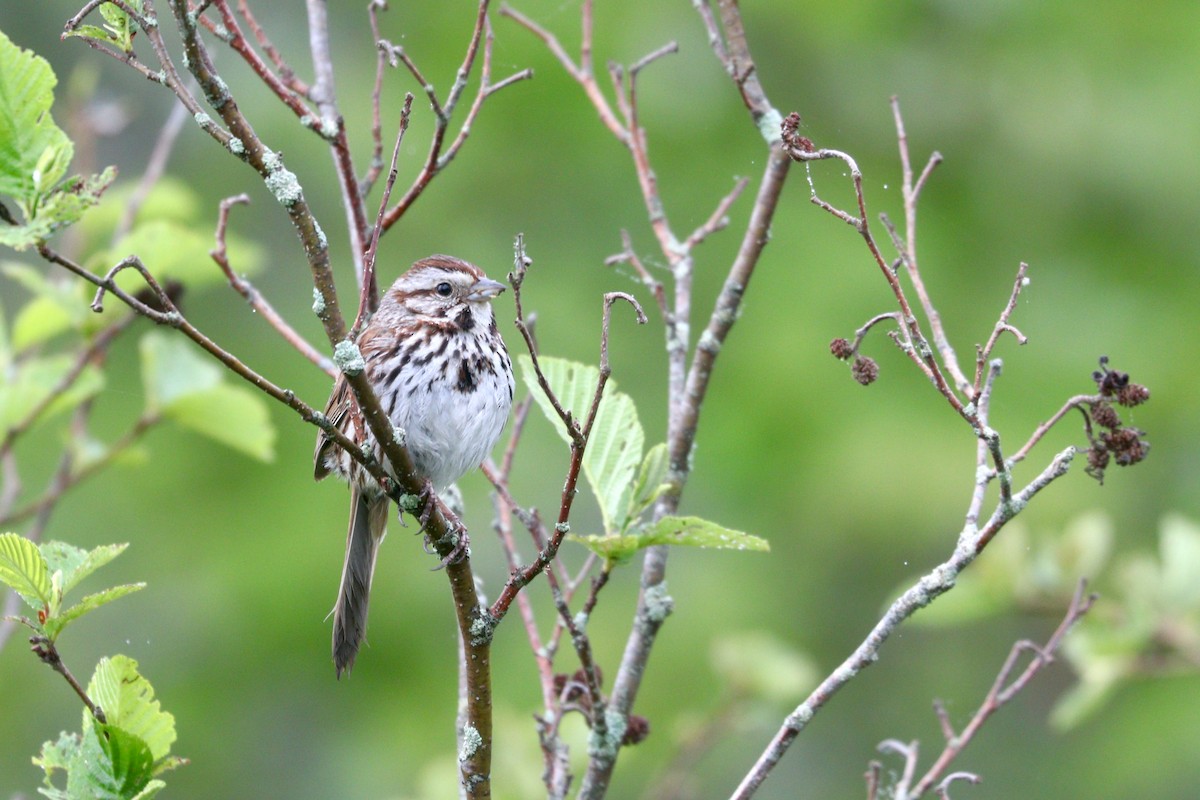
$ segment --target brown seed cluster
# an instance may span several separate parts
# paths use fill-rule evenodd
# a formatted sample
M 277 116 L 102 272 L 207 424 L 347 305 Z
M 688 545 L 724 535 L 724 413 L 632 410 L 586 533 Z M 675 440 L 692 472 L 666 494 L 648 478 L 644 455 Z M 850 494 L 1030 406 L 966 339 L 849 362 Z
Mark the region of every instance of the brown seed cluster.
M 556 674 L 553 679 L 553 686 L 565 710 L 580 711 L 591 728 L 594 710 L 592 699 L 588 690 L 586 672 L 581 668 L 571 675 Z M 638 744 L 650 734 L 650 724 L 647 718 L 631 713 L 628 718 L 622 741 L 623 746 Z M 603 679 L 599 666 L 594 666 L 597 681 L 602 683 Z
M 1138 428 L 1124 425 L 1116 408 L 1112 405 L 1111 400 L 1124 407 L 1134 407 L 1149 400 L 1149 391 L 1145 386 L 1130 382 L 1128 373 L 1108 369 L 1108 356 L 1101 356 L 1099 369 L 1092 374 L 1102 399 L 1090 404 L 1090 416 L 1087 425 L 1087 431 L 1091 446 L 1088 455 L 1087 473 L 1102 483 L 1105 470 L 1112 460 L 1119 466 L 1128 466 L 1144 460 L 1150 450 L 1150 444 L 1142 438 L 1146 434 Z M 1101 429 L 1097 435 L 1093 433 L 1092 424 Z

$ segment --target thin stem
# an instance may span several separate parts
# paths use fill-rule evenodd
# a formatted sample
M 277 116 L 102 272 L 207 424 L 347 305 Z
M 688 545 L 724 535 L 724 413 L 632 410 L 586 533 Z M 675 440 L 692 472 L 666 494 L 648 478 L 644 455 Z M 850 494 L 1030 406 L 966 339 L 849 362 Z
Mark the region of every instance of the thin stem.
M 234 205 L 249 204 L 250 198 L 245 193 L 221 200 L 215 234 L 216 244 L 209 254 L 224 274 L 231 287 L 243 297 L 255 312 L 265 320 L 297 351 L 331 377 L 336 377 L 337 370 L 332 361 L 313 346 L 281 315 L 249 280 L 234 271 L 228 258 L 226 236 L 229 215 Z

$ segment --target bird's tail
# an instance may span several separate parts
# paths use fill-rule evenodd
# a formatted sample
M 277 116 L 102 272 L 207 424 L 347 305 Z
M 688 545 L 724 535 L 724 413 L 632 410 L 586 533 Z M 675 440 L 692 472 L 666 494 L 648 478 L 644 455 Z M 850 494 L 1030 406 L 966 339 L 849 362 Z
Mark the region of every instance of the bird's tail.
M 345 559 L 338 596 L 333 612 L 332 651 L 338 678 L 351 669 L 358 651 L 365 637 L 370 589 L 378 548 L 384 536 L 387 518 L 388 502 L 386 495 L 368 496 L 351 483 L 351 509 Z

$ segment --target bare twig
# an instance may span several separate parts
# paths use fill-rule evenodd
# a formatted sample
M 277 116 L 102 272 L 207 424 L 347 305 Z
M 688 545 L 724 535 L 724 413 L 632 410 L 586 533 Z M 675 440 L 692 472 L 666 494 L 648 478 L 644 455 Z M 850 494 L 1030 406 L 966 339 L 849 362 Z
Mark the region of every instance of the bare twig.
M 1053 661 L 1054 654 L 1071 628 L 1090 610 L 1098 595 L 1086 592 L 1086 580 L 1080 580 L 1064 618 L 1045 644 L 1039 646 L 1027 640 L 1019 641 L 1014 645 L 981 705 L 961 732 L 955 734 L 940 703 L 936 706 L 946 742 L 943 751 L 909 793 L 896 793 L 897 800 L 920 797 L 940 779 L 953 761 L 971 741 L 988 718 L 1016 696 L 1038 672 Z M 978 778 L 967 773 L 956 772 L 946 776 L 939 786 L 939 793 L 955 779 L 967 779 L 978 783 Z M 1014 677 L 1020 657 L 1027 652 L 1034 654 L 1029 663 Z
M 337 371 L 332 360 L 316 349 L 278 313 L 270 303 L 249 280 L 235 272 L 229 262 L 226 243 L 226 233 L 229 215 L 233 206 L 250 202 L 249 195 L 241 194 L 221 200 L 215 234 L 216 243 L 209 255 L 222 271 L 231 287 L 245 299 L 252 309 L 271 325 L 297 351 L 331 377 L 336 377 Z
M 893 602 L 884 615 L 858 647 L 840 666 L 827 676 L 809 696 L 786 717 L 781 727 L 732 795 L 739 800 L 752 797 L 766 779 L 799 734 L 835 693 L 852 680 L 859 672 L 877 661 L 881 647 L 895 630 L 910 616 L 952 587 L 958 574 L 967 567 L 1015 514 L 1014 505 L 1022 507 L 1040 491 L 1067 472 L 1076 452 L 1074 447 L 1062 451 L 1040 474 L 1015 496 L 1013 504 L 1000 503 L 983 528 L 977 532 L 964 530 L 951 557 L 931 570 Z
M 88 695 L 86 691 L 63 662 L 53 640 L 40 636 L 31 637 L 31 649 L 40 659 L 63 677 L 83 702 L 95 719 L 102 724 L 106 724 L 107 720 L 103 710 Z
M 363 260 L 363 269 L 361 277 L 361 289 L 358 314 L 351 329 L 350 338 L 355 341 L 368 316 L 378 308 L 379 295 L 376 268 L 379 239 L 383 231 L 383 220 L 398 174 L 398 162 L 401 146 L 409 125 L 413 98 L 413 94 L 407 93 L 405 99 L 398 127 L 389 170 L 375 222 L 371 230 L 369 241 Z
M 492 83 L 490 71 L 493 40 L 488 13 L 490 0 L 480 0 L 477 10 L 475 25 L 462 62 L 456 74 L 455 80 L 444 102 L 440 101 L 433 85 L 427 81 L 411 59 L 403 50 L 392 49 L 398 59 L 404 63 L 429 97 L 435 116 L 435 127 L 429 150 L 422 168 L 407 191 L 383 217 L 382 225 L 385 232 L 402 217 L 435 177 L 450 163 L 466 140 L 485 100 L 500 89 L 532 76 L 532 70 L 523 70 L 497 83 Z M 481 41 L 483 54 L 479 83 L 473 103 L 465 115 L 457 134 L 447 147 L 446 140 L 453 113 L 466 88 L 480 51 Z

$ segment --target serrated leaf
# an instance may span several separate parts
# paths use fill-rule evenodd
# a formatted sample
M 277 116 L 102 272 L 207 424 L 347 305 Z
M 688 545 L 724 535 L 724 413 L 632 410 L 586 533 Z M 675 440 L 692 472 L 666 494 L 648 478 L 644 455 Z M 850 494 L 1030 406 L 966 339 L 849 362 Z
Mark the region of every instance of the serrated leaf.
M 176 737 L 173 715 L 162 710 L 150 684 L 137 670 L 137 662 L 125 655 L 101 658 L 88 685 L 87 692 L 94 702 L 102 708 L 109 726 L 116 727 L 144 741 L 155 761 L 166 757 Z M 93 727 L 93 718 L 86 710 L 83 715 L 85 731 Z
M 275 428 L 270 418 L 266 401 L 259 395 L 240 386 L 221 384 L 206 391 L 191 394 L 175 400 L 165 412 L 169 418 L 207 437 L 264 462 L 271 462 L 274 458 Z
M 696 517 L 665 516 L 639 534 L 639 537 L 647 541 L 647 545 L 683 545 L 711 549 L 727 549 L 766 552 L 770 550 L 769 543 L 765 539 L 743 532 L 727 528 L 709 520 Z
M 181 399 L 193 394 L 205 392 L 220 384 L 221 368 L 200 354 L 191 343 L 178 336 L 173 336 L 157 331 L 152 331 L 143 336 L 139 344 L 143 381 L 145 388 L 147 410 L 153 412 L 166 411 Z
M 140 795 L 150 782 L 153 775 L 153 758 L 148 744 L 139 737 L 119 727 L 110 724 L 98 727 L 99 740 L 104 753 L 108 756 L 114 786 L 118 797 L 131 799 Z
M 39 788 L 39 793 L 54 800 L 68 800 L 68 794 L 54 786 L 53 780 L 58 772 L 68 773 L 73 763 L 80 759 L 81 739 L 80 734 L 63 731 L 57 740 L 44 742 L 39 756 L 35 756 L 32 760 L 34 765 L 40 767 L 44 773 L 44 788 Z
M 65 132 L 56 125 L 49 112 L 54 100 L 53 92 L 57 80 L 48 62 L 35 54 L 14 44 L 4 33 L 0 31 L 0 193 L 16 198 L 27 213 L 36 205 L 39 185 L 48 186 L 58 181 L 65 172 L 74 148 Z
M 31 541 L 11 532 L 0 534 L 0 581 L 18 593 L 27 604 L 36 611 L 42 610 L 51 603 L 52 586 L 46 562 L 36 545 Z
M 111 726 L 97 726 L 84 731 L 80 752 L 68 768 L 66 796 L 72 800 L 132 800 L 147 784 L 149 778 L 143 778 L 147 756 L 145 745 L 127 732 Z
M 576 541 L 610 562 L 622 562 L 638 550 L 657 545 L 693 546 L 708 549 L 731 549 L 764 552 L 769 551 L 769 543 L 762 538 L 724 527 L 711 521 L 695 517 L 666 516 L 636 533 L 598 536 L 570 536 Z
M 54 640 L 68 624 L 81 616 L 122 597 L 145 588 L 146 583 L 139 583 L 117 585 L 101 591 L 84 596 L 79 602 L 47 619 L 45 625 L 48 636 Z
M 610 380 L 599 405 L 583 461 L 585 477 L 599 504 L 606 532 L 613 533 L 624 528 L 627 521 L 635 474 L 642 460 L 644 436 L 632 398 L 617 391 L 615 382 Z M 599 375 L 595 367 L 559 358 L 541 357 L 539 363 L 548 382 L 564 408 L 582 425 L 590 411 Z M 570 443 L 570 435 L 538 384 L 532 361 L 527 355 L 517 358 L 523 379 L 541 409 L 564 441 Z
M 128 543 L 105 545 L 86 551 L 68 544 L 56 541 L 49 541 L 41 545 L 41 551 L 46 560 L 51 572 L 61 570 L 63 574 L 63 584 L 64 592 L 68 592 L 96 570 L 110 562 L 123 552 L 128 547 Z
M 16 226 L 0 226 L 0 244 L 5 244 L 19 251 L 43 241 L 59 230 L 78 221 L 88 209 L 98 203 L 102 194 L 115 178 L 116 170 L 109 166 L 103 173 L 85 177 L 77 176 L 62 184 L 40 199 L 36 213 L 23 224 Z

